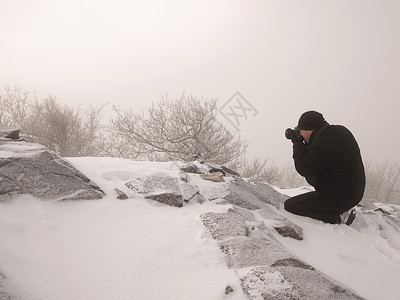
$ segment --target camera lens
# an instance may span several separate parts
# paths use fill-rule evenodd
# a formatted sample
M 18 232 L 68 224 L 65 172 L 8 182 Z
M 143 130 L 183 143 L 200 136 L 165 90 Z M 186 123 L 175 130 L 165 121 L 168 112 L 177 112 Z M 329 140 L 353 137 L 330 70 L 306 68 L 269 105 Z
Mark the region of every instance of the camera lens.
M 291 132 L 294 131 L 290 128 L 289 128 L 285 130 L 285 136 L 287 139 L 291 139 Z

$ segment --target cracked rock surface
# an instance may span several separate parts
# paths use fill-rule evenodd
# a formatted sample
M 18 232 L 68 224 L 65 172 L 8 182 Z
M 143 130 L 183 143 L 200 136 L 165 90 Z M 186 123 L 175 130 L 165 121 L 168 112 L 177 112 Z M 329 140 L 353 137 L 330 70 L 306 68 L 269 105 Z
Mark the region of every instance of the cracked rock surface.
M 239 207 L 246 208 L 244 209 L 254 210 L 262 208 L 267 207 L 267 204 L 279 207 L 279 204 L 287 197 L 281 194 L 276 191 L 271 187 L 265 184 L 259 183 L 251 183 L 238 176 L 234 176 L 235 181 L 230 184 L 230 192 L 225 198 L 227 202 Z
M 275 236 L 279 233 L 286 238 L 292 238 L 298 240 L 302 240 L 302 233 L 300 228 L 282 216 L 275 214 L 272 206 L 256 210 L 244 209 L 242 205 L 223 213 L 206 213 L 201 215 L 202 222 L 210 232 L 214 239 L 218 240 L 220 249 L 224 253 L 227 265 L 234 269 L 240 280 L 242 288 L 249 299 L 288 300 L 300 299 L 309 300 L 329 300 L 333 299 L 348 300 L 363 299 L 345 288 L 311 266 L 301 261 L 288 252 L 280 243 Z M 282 234 L 282 228 L 291 235 Z
M 33 143 L 28 143 L 24 141 L 9 141 L 3 138 L 0 142 L 0 149 L 5 155 L 0 158 L 0 201 L 7 200 L 15 196 L 23 194 L 29 194 L 42 199 L 53 200 L 100 199 L 104 194 L 99 187 L 64 159 L 54 154 L 43 146 Z

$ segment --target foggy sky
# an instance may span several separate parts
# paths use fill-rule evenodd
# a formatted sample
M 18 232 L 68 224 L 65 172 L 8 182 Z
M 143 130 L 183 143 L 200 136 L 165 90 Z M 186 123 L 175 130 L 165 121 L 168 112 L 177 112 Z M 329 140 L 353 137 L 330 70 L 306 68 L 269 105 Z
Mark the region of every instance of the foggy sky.
M 283 136 L 285 128 L 295 126 L 301 113 L 308 110 L 319 110 L 331 124 L 343 124 L 352 131 L 359 143 L 364 160 L 385 161 L 399 161 L 398 117 L 400 105 L 400 1 L 396 0 L 268 1 L 207 0 L 197 1 L 101 1 L 58 1 L 54 0 L 10 1 L 0 0 L 0 35 L 2 43 L 0 50 L 0 87 L 17 85 L 25 90 L 35 90 L 42 96 L 55 95 L 60 102 L 75 105 L 86 103 L 98 105 L 108 103 L 141 110 L 166 94 L 171 98 L 179 97 L 183 92 L 205 98 L 217 98 L 220 107 L 234 109 L 236 98 L 230 98 L 238 91 L 247 110 L 234 113 L 248 112 L 247 117 L 230 116 L 227 111 L 219 113 L 218 119 L 250 141 L 249 153 L 282 164 L 291 163 L 291 144 Z

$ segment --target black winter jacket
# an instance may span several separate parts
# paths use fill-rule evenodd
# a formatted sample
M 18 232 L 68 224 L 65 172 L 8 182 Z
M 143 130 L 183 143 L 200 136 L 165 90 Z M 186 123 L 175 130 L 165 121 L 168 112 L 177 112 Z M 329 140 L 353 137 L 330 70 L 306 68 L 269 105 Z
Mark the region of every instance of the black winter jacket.
M 316 191 L 326 200 L 339 210 L 347 210 L 359 203 L 362 199 L 365 187 L 365 177 L 364 168 L 359 147 L 352 133 L 346 127 L 339 125 L 330 125 L 326 122 L 323 127 L 312 135 L 309 144 L 300 143 L 293 143 L 293 157 L 296 169 L 299 174 L 305 177 L 310 184 L 314 186 Z

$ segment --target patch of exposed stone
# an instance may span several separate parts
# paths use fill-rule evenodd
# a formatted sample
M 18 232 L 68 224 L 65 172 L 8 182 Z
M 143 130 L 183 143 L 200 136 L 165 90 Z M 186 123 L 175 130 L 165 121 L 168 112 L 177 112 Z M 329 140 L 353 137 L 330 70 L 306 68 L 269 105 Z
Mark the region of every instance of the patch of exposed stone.
M 272 221 L 271 227 L 280 235 L 283 237 L 287 237 L 292 238 L 296 240 L 303 240 L 303 233 L 302 228 L 282 216 L 275 213 L 271 207 L 266 207 L 258 211 L 258 213 L 262 218 L 267 219 Z
M 8 139 L 18 140 L 20 138 L 19 133 L 20 135 L 20 129 L 16 128 L 17 127 L 8 126 L 0 124 L 0 137 L 2 137 Z
M 285 300 L 301 299 L 301 296 L 299 292 L 281 273 L 270 268 L 265 266 L 260 266 L 249 270 L 239 277 L 240 279 L 243 290 L 248 296 L 251 299 Z
M 119 189 L 115 188 L 115 190 L 117 194 L 117 199 L 121 200 L 125 200 L 129 198 L 128 197 L 126 194 L 127 193 L 125 193 Z
M 147 194 L 146 197 L 147 198 L 154 200 L 161 203 L 166 204 L 170 206 L 182 207 L 183 206 L 183 202 L 182 195 L 173 193 L 174 192 L 162 192 L 160 193 L 155 193 Z
M 226 260 L 229 267 L 240 268 L 268 264 L 272 264 L 277 259 L 283 259 L 287 257 L 287 253 L 282 252 L 282 248 L 275 243 L 272 243 L 270 239 L 261 236 L 259 237 L 243 237 L 221 241 L 219 245 L 223 253 L 227 255 Z
M 236 206 L 247 209 L 252 210 L 260 209 L 260 208 L 264 206 L 264 203 L 263 203 L 255 196 L 247 190 L 242 186 L 238 184 L 237 185 L 237 181 L 242 181 L 244 180 L 240 178 L 236 178 L 236 182 L 232 183 L 230 183 L 229 190 L 229 194 L 223 198 L 227 201 L 227 202 Z
M 240 207 L 252 210 L 263 208 L 267 206 L 266 204 L 272 205 L 278 208 L 280 204 L 286 197 L 276 191 L 268 185 L 260 183 L 251 183 L 247 181 L 240 177 L 234 176 L 235 180 L 230 183 L 230 193 L 225 198 L 227 202 Z
M 185 201 L 189 201 L 191 197 L 195 195 L 197 191 L 191 190 L 187 187 L 187 183 L 182 181 L 177 178 L 168 175 L 164 173 L 160 173 L 149 176 L 144 176 L 133 179 L 125 183 L 125 186 L 132 192 L 131 196 L 134 196 L 136 194 L 142 194 L 146 198 L 154 200 L 167 205 L 178 207 L 182 207 L 184 202 Z M 183 192 L 181 191 L 180 183 L 182 187 Z
M 204 203 L 205 199 L 196 186 L 190 184 L 180 176 L 179 178 L 173 177 L 165 173 L 152 174 L 152 175 L 138 177 L 125 183 L 125 187 L 128 191 L 122 191 L 128 198 L 133 197 L 137 194 L 141 194 L 146 198 L 150 199 L 169 205 L 177 207 L 181 207 L 190 201 L 196 201 L 200 203 Z
M 45 147 L 35 143 L 28 142 L 18 139 L 8 138 L 3 127 L 2 134 L 0 137 L 0 151 L 4 154 L 0 159 L 0 201 L 9 200 L 16 196 L 24 194 L 29 194 L 41 199 L 56 200 L 100 199 L 104 194 L 99 187 L 67 161 L 51 152 Z
M 233 292 L 234 291 L 233 288 L 228 285 L 225 290 L 225 295 L 227 295 Z
M 286 250 L 275 237 L 280 228 L 290 228 L 289 232 L 296 233 L 288 235 L 282 234 L 288 238 L 302 239 L 302 233 L 300 228 L 282 216 L 275 214 L 272 206 L 255 211 L 237 207 L 229 210 L 225 213 L 206 213 L 200 216 L 204 225 L 210 232 L 214 239 L 218 240 L 220 249 L 225 255 L 227 265 L 234 269 L 241 282 L 242 289 L 250 299 L 272 299 L 279 300 L 286 299 L 329 300 L 333 299 L 346 300 L 362 299 L 309 265 L 301 261 Z
M 245 218 L 231 210 L 226 213 L 217 213 L 211 212 L 200 215 L 204 225 L 210 232 L 214 239 L 221 240 L 229 237 L 233 237 L 246 236 Z
M 270 266 L 275 267 L 294 267 L 311 270 L 315 270 L 314 269 L 313 267 L 298 260 L 294 258 L 286 258 L 284 259 L 277 260 Z
M 208 174 L 200 174 L 200 177 L 206 180 L 214 182 L 225 182 L 223 173 L 219 172 L 215 172 Z
M 281 226 L 277 226 L 273 228 L 283 237 L 289 237 L 298 240 L 303 240 L 303 238 L 298 232 L 298 230 L 297 230 L 291 226 L 285 225 Z
M 236 176 L 240 177 L 240 174 L 233 170 L 225 166 L 212 163 L 208 162 L 205 163 L 205 165 L 209 167 L 209 168 L 208 172 L 211 173 L 219 172 L 223 174 L 223 176 Z
M 201 174 L 202 174 L 202 173 L 197 165 L 193 163 L 189 163 L 181 167 L 181 170 L 186 173 Z
M 181 167 L 182 172 L 197 174 L 209 174 L 218 172 L 222 173 L 223 176 L 241 176 L 235 171 L 230 169 L 225 166 L 216 164 L 209 162 L 205 162 L 201 160 L 195 160 L 192 162 L 190 162 Z
M 196 196 L 198 196 L 200 199 L 201 195 L 199 193 L 199 189 L 196 187 L 184 181 L 182 182 L 183 181 L 179 182 L 179 189 L 182 195 L 183 201 L 185 201 L 187 203 L 191 200 Z
M 124 199 L 132 197 L 138 194 L 142 194 L 145 198 L 154 200 L 166 204 L 177 207 L 181 207 L 190 201 L 194 201 L 202 203 L 206 200 L 223 199 L 229 192 L 230 183 L 225 182 L 224 175 L 232 174 L 226 172 L 222 166 L 196 162 L 191 162 L 180 167 L 179 177 L 174 177 L 162 172 L 147 176 L 141 176 L 128 181 L 122 189 L 116 189 L 117 199 Z M 204 180 L 211 182 L 209 186 L 201 192 L 196 185 L 190 183 L 191 176 L 198 176 Z M 230 172 L 234 173 L 234 171 L 224 168 Z

